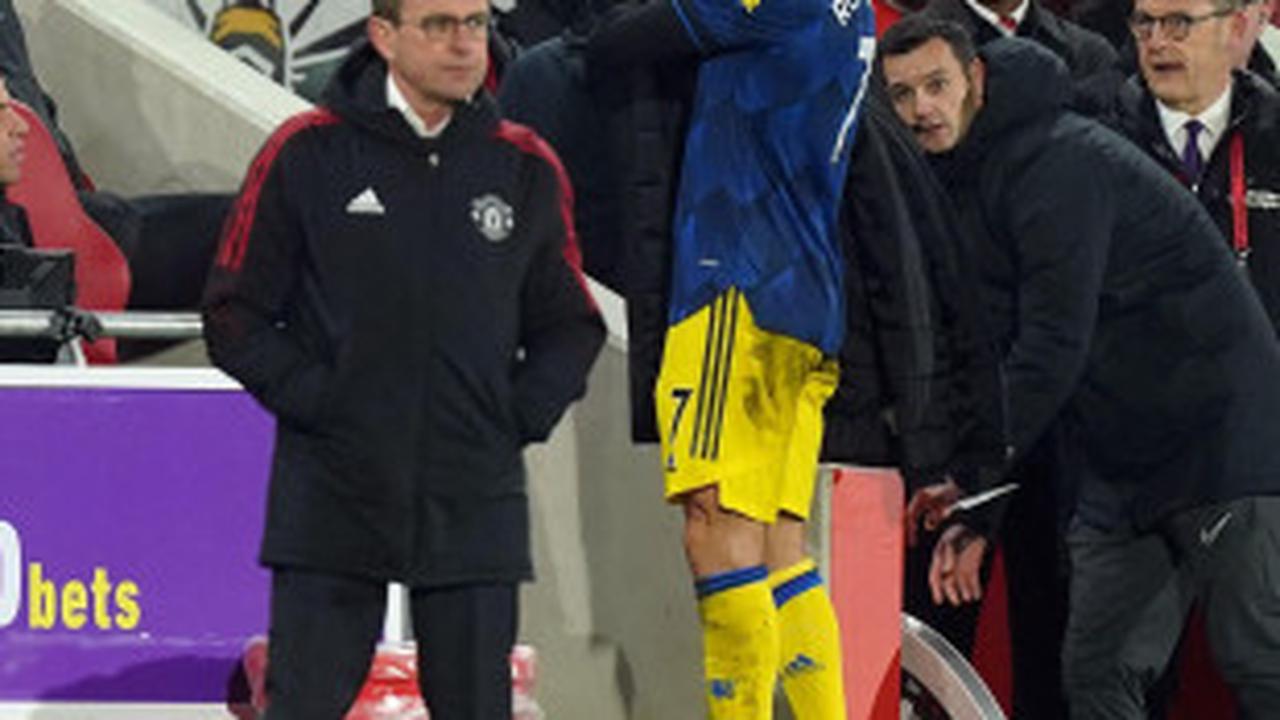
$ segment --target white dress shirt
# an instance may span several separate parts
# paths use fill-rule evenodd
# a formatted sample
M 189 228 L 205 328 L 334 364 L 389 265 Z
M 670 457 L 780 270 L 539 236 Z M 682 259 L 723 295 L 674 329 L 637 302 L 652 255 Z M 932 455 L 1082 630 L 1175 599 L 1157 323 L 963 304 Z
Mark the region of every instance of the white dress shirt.
M 452 114 L 446 116 L 440 123 L 433 127 L 428 127 L 423 119 L 414 111 L 398 88 L 390 73 L 388 73 L 386 83 L 386 90 L 388 106 L 401 112 L 408 124 L 418 136 L 425 139 L 438 137 L 448 125 Z
M 1280 28 L 1274 25 L 1269 25 L 1264 28 L 1260 37 L 1259 41 L 1264 50 L 1271 58 L 1273 62 L 1280 66 Z
M 1157 99 L 1156 105 L 1160 120 L 1170 145 L 1181 158 L 1187 139 L 1186 123 L 1193 118 L 1200 121 L 1203 127 L 1198 137 L 1198 145 L 1206 166 L 1214 150 L 1228 128 L 1230 117 L 1230 99 L 1232 86 L 1230 82 L 1222 95 L 1198 115 L 1194 116 L 1168 107 Z

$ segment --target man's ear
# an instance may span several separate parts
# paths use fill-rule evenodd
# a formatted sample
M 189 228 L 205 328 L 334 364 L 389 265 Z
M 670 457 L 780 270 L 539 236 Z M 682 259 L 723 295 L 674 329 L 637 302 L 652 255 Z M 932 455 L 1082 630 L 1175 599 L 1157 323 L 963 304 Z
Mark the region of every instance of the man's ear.
M 1250 23 L 1249 14 L 1257 11 L 1257 8 L 1250 6 L 1243 6 L 1232 13 L 1228 18 L 1228 29 L 1230 42 L 1235 43 L 1243 43 L 1247 42 L 1247 36 Z
M 367 22 L 366 30 L 369 41 L 374 48 L 384 60 L 390 61 L 392 57 L 391 36 L 395 29 L 392 23 L 387 19 L 377 16 L 370 16 Z
M 971 91 L 973 95 L 975 109 L 980 109 L 983 105 L 985 101 L 986 77 L 986 65 L 982 58 L 976 57 L 970 62 L 967 73 L 969 80 Z

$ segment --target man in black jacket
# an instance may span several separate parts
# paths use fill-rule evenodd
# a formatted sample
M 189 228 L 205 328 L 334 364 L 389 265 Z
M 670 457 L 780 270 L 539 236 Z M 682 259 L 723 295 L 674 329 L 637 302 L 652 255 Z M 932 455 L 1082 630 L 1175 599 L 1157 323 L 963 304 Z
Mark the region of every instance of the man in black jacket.
M 1013 39 L 989 44 L 978 58 L 967 35 L 955 25 L 915 18 L 896 25 L 882 40 L 881 63 L 894 108 L 929 152 L 958 209 L 963 228 L 978 245 L 987 307 L 1003 350 L 1013 462 L 1023 456 L 1052 422 L 1060 422 L 1073 462 L 1068 476 L 1079 493 L 1067 539 L 1071 558 L 1070 612 L 1064 651 L 1064 679 L 1072 718 L 1144 718 L 1144 694 L 1169 657 L 1192 601 L 1203 601 L 1215 657 L 1248 717 L 1274 717 L 1280 710 L 1280 590 L 1273 581 L 1280 544 L 1280 384 L 1280 346 L 1258 300 L 1243 281 L 1209 216 L 1164 170 L 1112 132 L 1065 109 L 1069 86 L 1061 61 L 1034 45 Z M 975 597 L 978 577 L 971 547 L 985 544 L 961 520 L 939 538 L 931 578 L 937 595 L 958 603 Z
M 1275 327 L 1280 331 L 1280 96 L 1252 72 L 1233 70 L 1227 49 L 1246 32 L 1248 8 L 1230 0 L 1138 0 L 1135 31 L 1142 75 L 1131 79 L 1121 96 L 1119 129 L 1197 195 L 1248 272 Z M 1178 13 L 1205 19 L 1183 27 L 1156 18 L 1177 17 Z
M 1061 545 L 1055 532 L 1063 499 L 1057 496 L 1055 475 L 1061 466 L 1059 433 L 1052 428 L 1017 467 L 1014 475 L 1025 487 L 1012 501 L 1011 518 L 998 539 L 1006 572 L 1012 657 L 1014 661 L 1013 716 L 1045 720 L 1062 717 L 1064 703 L 1060 691 L 1060 647 L 1066 612 L 1066 590 Z M 1073 85 L 1073 107 L 1093 115 L 1107 115 L 1124 77 L 1117 68 L 1118 54 L 1103 37 L 1049 11 L 1040 0 L 931 0 L 925 16 L 954 22 L 964 27 L 980 46 L 1010 36 L 1033 41 L 1058 56 L 1068 67 Z M 927 587 L 928 554 L 919 548 L 907 553 L 905 597 L 908 609 L 943 632 L 954 644 L 966 651 L 974 644 L 978 607 L 958 608 L 932 606 Z
M 354 51 L 334 78 L 322 109 L 296 117 L 276 131 L 252 166 L 219 248 L 205 303 L 206 335 L 214 362 L 241 382 L 279 420 L 261 561 L 273 570 L 270 663 L 271 718 L 340 719 L 362 685 L 382 625 L 387 580 L 406 583 L 419 655 L 420 686 L 433 718 L 504 720 L 511 718 L 509 656 L 517 624 L 517 583 L 532 577 L 522 447 L 546 438 L 569 403 L 584 392 L 586 374 L 603 340 L 602 324 L 579 270 L 566 181 L 552 151 L 528 129 L 499 120 L 492 100 L 479 90 L 486 68 L 485 44 L 490 21 L 486 0 L 378 0 L 368 24 L 369 44 Z

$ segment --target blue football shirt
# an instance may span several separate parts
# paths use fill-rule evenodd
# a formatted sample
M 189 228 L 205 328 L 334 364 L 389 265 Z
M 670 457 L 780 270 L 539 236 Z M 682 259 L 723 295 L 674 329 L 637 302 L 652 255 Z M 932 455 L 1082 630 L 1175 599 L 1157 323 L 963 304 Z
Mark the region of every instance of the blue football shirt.
M 861 98 L 868 82 L 874 47 L 874 14 L 869 0 L 670 0 L 693 41 L 708 57 L 700 64 L 695 102 L 686 141 L 674 226 L 675 248 L 670 309 L 672 325 L 699 310 L 732 285 L 742 291 L 760 328 L 802 340 L 834 355 L 844 335 L 843 269 L 837 231 L 838 209 Z

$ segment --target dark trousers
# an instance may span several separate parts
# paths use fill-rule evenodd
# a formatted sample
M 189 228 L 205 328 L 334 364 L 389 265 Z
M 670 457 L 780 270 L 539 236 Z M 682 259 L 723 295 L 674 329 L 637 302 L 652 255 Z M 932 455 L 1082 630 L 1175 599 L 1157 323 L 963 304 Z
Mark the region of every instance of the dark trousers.
M 1215 663 L 1238 697 L 1241 720 L 1280 718 L 1280 498 L 1252 497 L 1176 513 L 1149 532 L 1104 531 L 1074 520 L 1067 536 L 1071 567 L 1070 612 L 1063 655 L 1064 679 L 1073 720 L 1107 718 L 1140 720 L 1147 717 L 1143 700 L 1168 663 L 1193 602 L 1199 601 L 1205 613 L 1207 632 Z
M 355 700 L 367 676 L 384 621 L 386 583 L 296 569 L 277 569 L 273 574 L 267 689 L 269 704 L 266 720 L 341 720 Z M 419 686 L 433 720 L 508 720 L 512 717 L 510 653 L 515 641 L 518 597 L 515 583 L 465 585 L 411 590 L 410 607 L 418 652 Z
M 1055 491 L 1058 485 L 1050 480 L 1057 467 L 1043 466 L 1024 470 L 1022 485 L 1011 504 L 1000 538 L 1006 574 L 1013 685 L 1012 720 L 1058 720 L 1067 718 L 1061 680 L 1061 652 L 1067 617 L 1068 584 L 1065 551 L 1057 518 L 1062 500 Z

